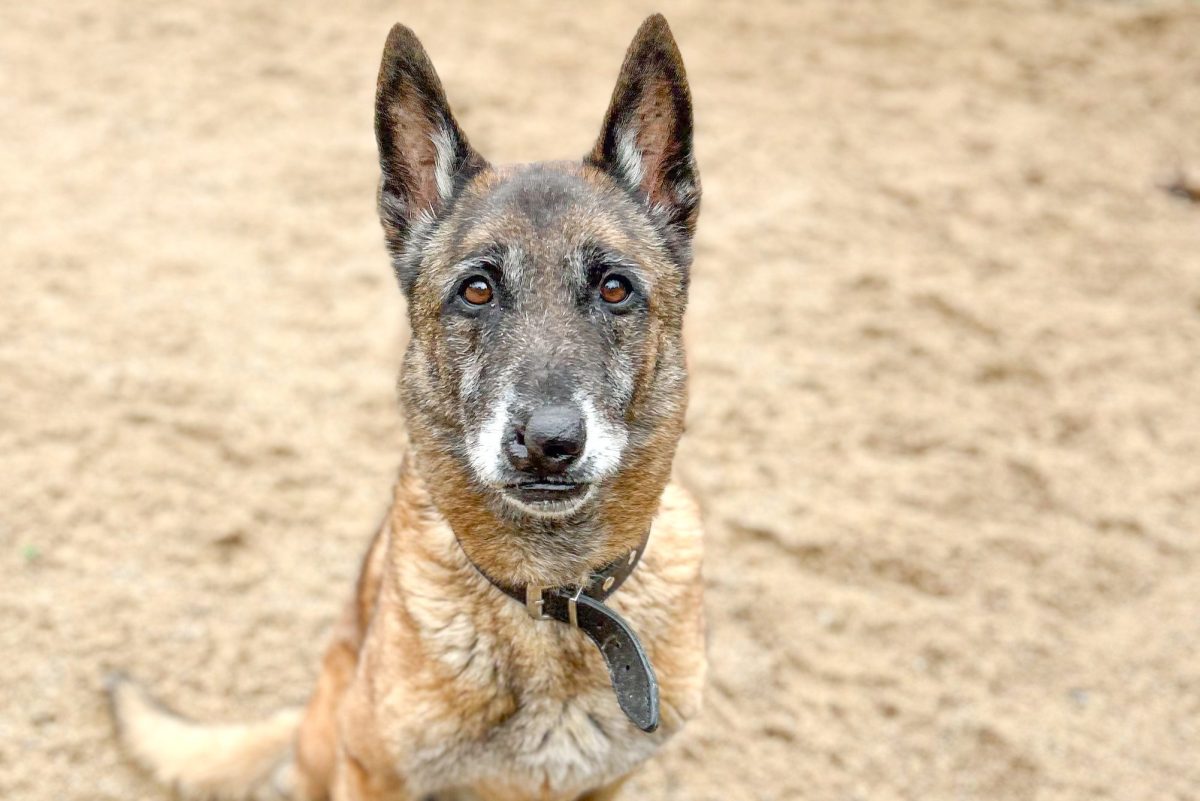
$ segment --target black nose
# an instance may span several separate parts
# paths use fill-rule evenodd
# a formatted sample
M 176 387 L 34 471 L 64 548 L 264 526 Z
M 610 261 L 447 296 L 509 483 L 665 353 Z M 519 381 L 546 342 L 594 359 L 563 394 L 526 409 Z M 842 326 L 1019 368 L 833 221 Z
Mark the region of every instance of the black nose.
M 564 471 L 577 459 L 584 449 L 586 434 L 585 422 L 580 412 L 572 406 L 562 405 L 547 405 L 535 409 L 524 425 L 515 427 L 506 451 L 510 461 L 517 469 L 544 475 L 556 474 Z

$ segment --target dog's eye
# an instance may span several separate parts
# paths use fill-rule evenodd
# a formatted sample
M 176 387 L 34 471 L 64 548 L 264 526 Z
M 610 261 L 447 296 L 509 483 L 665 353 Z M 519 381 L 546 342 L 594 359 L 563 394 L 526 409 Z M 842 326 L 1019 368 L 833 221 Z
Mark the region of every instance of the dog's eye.
M 486 279 L 477 276 L 469 279 L 462 284 L 459 291 L 459 296 L 468 304 L 474 306 L 482 306 L 490 303 L 493 297 L 492 287 Z
M 601 298 L 608 304 L 615 305 L 622 303 L 632 294 L 632 287 L 628 279 L 618 275 L 610 275 L 601 282 L 599 292 Z

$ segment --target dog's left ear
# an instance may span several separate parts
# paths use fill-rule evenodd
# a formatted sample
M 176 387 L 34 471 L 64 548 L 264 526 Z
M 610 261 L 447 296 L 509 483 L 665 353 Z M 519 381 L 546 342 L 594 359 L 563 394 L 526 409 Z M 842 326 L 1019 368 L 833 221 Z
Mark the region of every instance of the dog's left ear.
M 379 210 L 389 250 L 399 260 L 413 225 L 423 217 L 433 218 L 444 209 L 462 183 L 487 166 L 487 162 L 471 147 L 452 114 L 441 83 L 426 52 L 413 32 L 399 23 L 392 28 L 386 42 L 378 79 L 375 108 L 375 125 L 382 175 L 379 193 Z M 410 282 L 401 274 L 401 281 L 407 286 Z
M 664 227 L 670 244 L 682 262 L 690 263 L 690 246 L 699 210 L 701 187 L 693 149 L 693 121 L 691 99 L 682 58 L 664 16 L 656 14 L 644 20 L 626 54 L 600 136 L 585 161 L 606 171 L 644 203 L 652 217 Z

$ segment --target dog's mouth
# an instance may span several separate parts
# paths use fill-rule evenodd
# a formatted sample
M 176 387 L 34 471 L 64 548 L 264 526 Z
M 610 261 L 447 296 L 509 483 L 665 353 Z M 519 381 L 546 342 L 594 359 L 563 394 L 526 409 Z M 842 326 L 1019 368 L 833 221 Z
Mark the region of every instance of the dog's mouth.
M 592 485 L 585 483 L 542 479 L 513 483 L 505 486 L 505 495 L 519 504 L 533 509 L 544 514 L 552 514 L 556 512 L 568 511 L 589 494 Z

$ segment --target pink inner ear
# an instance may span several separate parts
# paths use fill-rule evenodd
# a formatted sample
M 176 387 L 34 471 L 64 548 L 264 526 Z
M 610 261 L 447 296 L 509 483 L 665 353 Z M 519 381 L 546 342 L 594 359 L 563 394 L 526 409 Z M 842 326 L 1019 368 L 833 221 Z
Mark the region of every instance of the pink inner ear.
M 673 159 L 677 156 L 678 143 L 674 136 L 675 129 L 674 108 L 670 87 L 663 81 L 655 81 L 639 99 L 634 120 L 637 144 L 641 153 L 642 171 L 641 188 L 652 204 L 657 203 L 672 204 L 674 200 L 666 180 L 666 172 Z
M 413 215 L 429 209 L 437 210 L 441 203 L 436 176 L 437 164 L 437 154 L 433 138 L 437 129 L 423 109 L 415 106 L 419 103 L 417 94 L 410 86 L 401 100 L 390 107 L 390 118 L 393 125 L 395 161 L 407 174 L 403 183 L 411 194 L 407 199 Z

